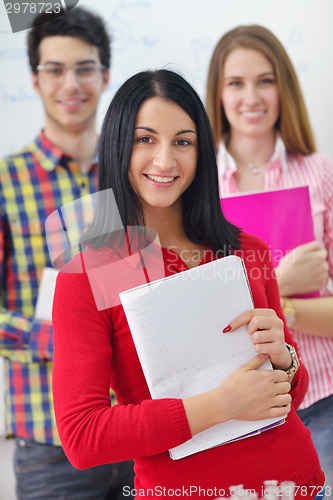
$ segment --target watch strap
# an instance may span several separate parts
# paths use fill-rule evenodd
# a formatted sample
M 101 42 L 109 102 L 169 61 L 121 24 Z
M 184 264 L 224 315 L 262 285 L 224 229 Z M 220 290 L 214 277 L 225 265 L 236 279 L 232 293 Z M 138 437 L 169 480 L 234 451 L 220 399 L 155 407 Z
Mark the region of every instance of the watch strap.
M 296 373 L 300 366 L 299 360 L 295 349 L 294 346 L 290 345 L 291 344 L 286 343 L 286 346 L 290 354 L 292 359 L 292 363 L 288 369 L 282 370 L 284 371 L 288 374 L 286 375 L 292 375 Z

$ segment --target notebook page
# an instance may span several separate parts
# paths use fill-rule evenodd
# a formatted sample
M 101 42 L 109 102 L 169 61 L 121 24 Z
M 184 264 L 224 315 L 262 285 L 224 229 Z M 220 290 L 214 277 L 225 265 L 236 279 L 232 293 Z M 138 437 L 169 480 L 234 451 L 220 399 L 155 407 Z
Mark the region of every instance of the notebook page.
M 252 296 L 248 284 L 242 259 L 235 256 L 229 256 L 143 286 L 123 292 L 120 296 L 142 367 L 152 398 L 183 398 L 192 396 L 218 387 L 226 376 L 256 355 L 252 342 L 245 326 L 235 332 L 223 334 L 222 330 L 234 319 L 245 311 L 253 308 Z M 251 433 L 282 419 L 268 419 L 256 422 L 229 421 L 210 428 L 195 436 L 189 441 L 170 451 L 172 458 L 180 458 Z M 271 369 L 270 363 L 266 362 L 263 369 Z
M 35 319 L 42 320 L 52 320 L 52 308 L 57 276 L 59 271 L 53 268 L 44 268 L 42 273 L 35 310 Z

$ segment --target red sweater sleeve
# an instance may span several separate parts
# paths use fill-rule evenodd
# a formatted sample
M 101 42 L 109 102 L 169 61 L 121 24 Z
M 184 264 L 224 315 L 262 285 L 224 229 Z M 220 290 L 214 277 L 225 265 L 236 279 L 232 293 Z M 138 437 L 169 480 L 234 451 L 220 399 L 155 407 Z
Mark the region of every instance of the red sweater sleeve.
M 111 407 L 109 391 L 110 386 L 112 350 L 111 343 L 111 325 L 108 311 L 97 311 L 96 307 L 86 274 L 60 272 L 57 280 L 53 310 L 54 348 L 53 383 L 54 405 L 58 431 L 66 454 L 70 461 L 76 468 L 83 469 L 102 464 L 116 462 L 161 453 L 190 439 L 191 435 L 182 401 L 174 399 L 151 400 L 147 399 L 138 404 L 118 405 Z

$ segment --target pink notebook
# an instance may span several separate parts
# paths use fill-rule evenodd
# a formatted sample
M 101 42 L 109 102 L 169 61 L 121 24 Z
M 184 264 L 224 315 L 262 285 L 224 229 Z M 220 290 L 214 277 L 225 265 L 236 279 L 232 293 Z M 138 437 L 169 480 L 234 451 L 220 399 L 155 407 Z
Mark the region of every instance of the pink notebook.
M 271 251 L 275 268 L 281 258 L 297 246 L 315 240 L 308 186 L 294 188 L 285 188 L 275 190 L 236 194 L 221 198 L 221 206 L 224 214 L 228 220 L 246 232 L 257 236 L 264 240 L 269 246 Z M 319 297 L 319 291 L 305 295 L 301 297 Z

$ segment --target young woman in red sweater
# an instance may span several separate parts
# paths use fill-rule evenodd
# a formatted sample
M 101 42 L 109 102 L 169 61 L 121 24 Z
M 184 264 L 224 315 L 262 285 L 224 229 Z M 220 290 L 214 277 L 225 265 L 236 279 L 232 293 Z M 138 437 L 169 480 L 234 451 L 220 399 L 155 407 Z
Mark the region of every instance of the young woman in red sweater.
M 325 481 L 310 435 L 294 411 L 304 396 L 308 381 L 306 369 L 301 364 L 295 372 L 289 346 L 293 341 L 284 322 L 278 291 L 268 247 L 259 239 L 241 232 L 225 219 L 220 208 L 214 140 L 205 110 L 198 95 L 181 76 L 166 70 L 139 73 L 128 80 L 117 92 L 106 115 L 99 143 L 99 190 L 112 189 L 123 226 L 152 227 L 158 232 L 167 276 L 238 251 L 244 259 L 256 308 L 236 318 L 227 328 L 231 333 L 245 323 L 254 346 L 254 359 L 235 371 L 214 390 L 184 399 L 151 399 L 122 306 L 118 304 L 103 309 L 97 307 L 87 272 L 90 262 L 99 262 L 107 281 L 116 279 L 108 273 L 108 264 L 119 249 L 110 231 L 106 205 L 98 205 L 95 218 L 86 238 L 90 239 L 90 247 L 65 266 L 58 276 L 53 311 L 54 348 L 53 389 L 57 424 L 64 449 L 73 466 L 83 469 L 106 463 L 135 459 L 135 487 L 137 496 L 208 496 L 217 497 L 229 494 L 228 487 L 242 482 L 245 488 L 255 489 L 261 497 L 263 481 L 268 479 L 293 480 L 299 488 L 299 498 L 316 495 Z M 196 434 L 218 423 L 230 420 L 259 420 L 286 415 L 286 423 L 256 436 L 213 448 L 176 461 L 171 459 L 167 450 L 183 443 Z M 256 370 L 269 357 L 275 370 Z M 117 396 L 118 405 L 111 407 L 109 393 L 110 385 Z M 122 277 L 124 289 L 132 276 Z M 92 234 L 103 235 L 93 240 Z

